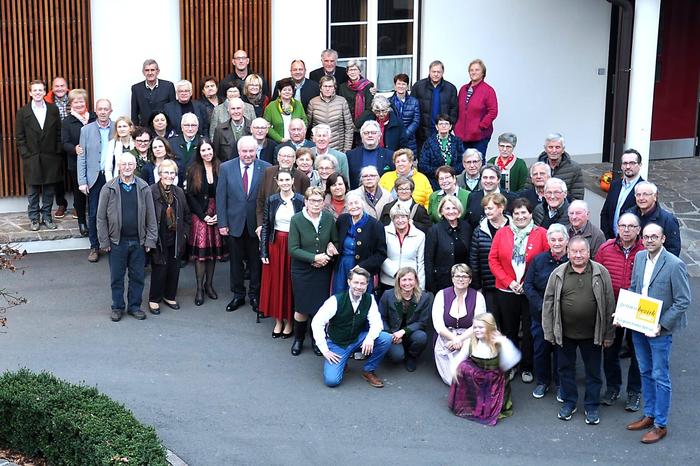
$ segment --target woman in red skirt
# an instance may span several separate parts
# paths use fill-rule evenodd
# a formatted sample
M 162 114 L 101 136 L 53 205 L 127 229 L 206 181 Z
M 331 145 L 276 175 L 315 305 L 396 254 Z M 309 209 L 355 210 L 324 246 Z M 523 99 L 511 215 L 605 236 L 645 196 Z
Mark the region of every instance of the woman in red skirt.
M 263 216 L 260 244 L 261 260 L 263 264 L 262 271 L 260 309 L 264 315 L 275 319 L 275 325 L 272 334 L 272 338 L 290 338 L 293 330 L 292 326 L 293 300 L 291 278 L 291 259 L 288 252 L 288 238 L 290 222 L 293 215 L 301 211 L 304 205 L 304 197 L 300 194 L 294 193 L 292 189 L 294 183 L 291 171 L 286 169 L 280 169 L 275 179 L 280 192 L 273 194 L 266 199 Z
M 220 159 L 215 155 L 211 142 L 206 138 L 202 138 L 198 149 L 187 171 L 186 192 L 188 203 L 192 212 L 192 219 L 190 233 L 188 239 L 190 258 L 195 263 L 196 283 L 195 305 L 200 306 L 204 301 L 204 291 L 210 299 L 218 299 L 217 294 L 213 287 L 213 278 L 216 262 L 227 255 L 226 246 L 219 233 L 217 226 L 216 203 L 215 199 L 220 163 Z

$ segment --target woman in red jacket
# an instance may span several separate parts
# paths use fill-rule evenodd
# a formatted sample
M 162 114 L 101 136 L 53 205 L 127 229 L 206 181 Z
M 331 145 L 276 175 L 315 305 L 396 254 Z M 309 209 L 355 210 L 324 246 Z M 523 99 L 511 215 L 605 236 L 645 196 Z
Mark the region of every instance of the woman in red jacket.
M 454 127 L 454 134 L 463 141 L 465 148 L 474 148 L 480 151 L 483 156 L 482 162 L 485 163 L 487 147 L 493 132 L 493 122 L 498 114 L 498 105 L 495 90 L 483 81 L 486 75 L 486 68 L 482 60 L 476 58 L 468 65 L 468 71 L 470 82 L 462 86 L 458 94 L 458 117 Z
M 519 335 L 522 325 L 522 344 L 521 376 L 524 383 L 531 383 L 533 379 L 532 373 L 533 365 L 533 345 L 530 329 L 530 314 L 527 298 L 524 293 L 523 282 L 527 267 L 535 256 L 549 249 L 545 228 L 534 226 L 532 219 L 532 206 L 526 198 L 517 198 L 512 202 L 513 221 L 506 227 L 499 229 L 493 239 L 492 247 L 489 253 L 489 266 L 495 278 L 496 294 L 496 316 L 500 331 L 518 347 Z

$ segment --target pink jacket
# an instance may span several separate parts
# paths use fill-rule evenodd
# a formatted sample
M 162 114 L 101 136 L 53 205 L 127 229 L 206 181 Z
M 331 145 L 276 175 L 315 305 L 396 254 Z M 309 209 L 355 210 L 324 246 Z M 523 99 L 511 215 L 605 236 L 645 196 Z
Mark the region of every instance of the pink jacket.
M 454 126 L 454 134 L 464 141 L 477 141 L 491 136 L 493 132 L 493 122 L 496 118 L 498 114 L 498 104 L 496 94 L 493 88 L 483 81 L 475 86 L 468 107 L 466 103 L 466 95 L 470 84 L 466 84 L 461 87 L 458 94 L 458 119 Z

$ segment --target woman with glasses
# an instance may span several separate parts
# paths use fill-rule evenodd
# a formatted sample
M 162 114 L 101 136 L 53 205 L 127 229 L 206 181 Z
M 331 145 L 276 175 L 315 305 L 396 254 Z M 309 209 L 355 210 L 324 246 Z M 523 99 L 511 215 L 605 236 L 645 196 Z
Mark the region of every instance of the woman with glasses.
M 410 178 L 400 177 L 395 180 L 393 191 L 396 193 L 397 198 L 383 207 L 380 219 L 381 223 L 386 226 L 391 223 L 390 212 L 395 205 L 399 205 L 405 208 L 409 213 L 409 221 L 426 235 L 432 226 L 432 222 L 426 209 L 421 205 L 415 202 L 413 198 L 413 193 L 415 186 L 414 182 Z
M 163 161 L 168 160 L 175 160 L 169 142 L 164 138 L 156 135 L 151 144 L 151 159 L 143 166 L 141 178 L 150 185 L 156 184 L 159 180 L 158 168 Z M 179 185 L 179 178 L 177 175 L 174 182 Z
M 408 146 L 408 141 L 405 136 L 405 128 L 402 122 L 393 110 L 388 99 L 380 94 L 374 97 L 371 106 L 371 111 L 367 111 L 356 121 L 356 127 L 360 128 L 365 121 L 374 120 L 379 124 L 381 134 L 379 140 L 379 146 L 394 151 Z
M 381 187 L 392 192 L 393 197 L 397 195 L 393 190 L 395 181 L 399 177 L 405 177 L 410 179 L 414 182 L 413 199 L 427 209 L 428 208 L 429 198 L 433 191 L 429 180 L 426 175 L 417 170 L 414 165 L 414 153 L 409 149 L 399 149 L 393 153 L 393 162 L 396 170 L 388 171 L 381 176 L 380 181 Z
M 517 143 L 517 136 L 512 133 L 503 133 L 498 138 L 498 149 L 499 155 L 490 159 L 488 165 L 496 165 L 501 171 L 500 189 L 503 191 L 514 192 L 519 192 L 525 188 L 528 178 L 528 168 L 525 162 L 514 154 L 514 149 Z
M 242 100 L 252 105 L 255 112 L 255 117 L 263 117 L 264 111 L 268 105 L 269 101 L 269 97 L 262 92 L 263 81 L 261 77 L 255 74 L 249 74 L 245 79 L 244 84 Z
M 134 141 L 135 145 L 134 149 L 131 152 L 135 157 L 137 165 L 134 175 L 144 179 L 142 171 L 146 163 L 148 163 L 152 158 L 150 150 L 151 137 L 150 133 L 146 128 L 137 126 L 133 130 L 131 135 Z
M 452 121 L 448 115 L 442 114 L 437 116 L 436 133 L 428 138 L 423 145 L 420 155 L 420 159 L 418 165 L 418 169 L 428 177 L 434 190 L 439 189 L 439 184 L 435 176 L 435 172 L 439 166 L 449 166 L 453 168 L 456 174 L 460 174 L 463 170 L 462 157 L 465 150 L 461 139 L 452 134 Z
M 336 158 L 328 154 L 316 156 L 315 166 L 319 176 L 318 187 L 325 191 L 327 187 L 327 181 L 332 174 L 339 173 L 338 162 Z

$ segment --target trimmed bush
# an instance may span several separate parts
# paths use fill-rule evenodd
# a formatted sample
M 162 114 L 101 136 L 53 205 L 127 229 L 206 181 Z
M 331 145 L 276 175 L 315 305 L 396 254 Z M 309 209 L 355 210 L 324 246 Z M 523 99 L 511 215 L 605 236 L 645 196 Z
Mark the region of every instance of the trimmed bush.
M 7 372 L 0 376 L 0 444 L 30 455 L 42 455 L 51 465 L 146 465 L 150 466 L 167 465 L 166 455 L 153 427 L 145 427 L 121 404 L 98 392 L 96 388 L 67 383 L 46 372 L 35 374 L 25 368 L 15 372 Z

